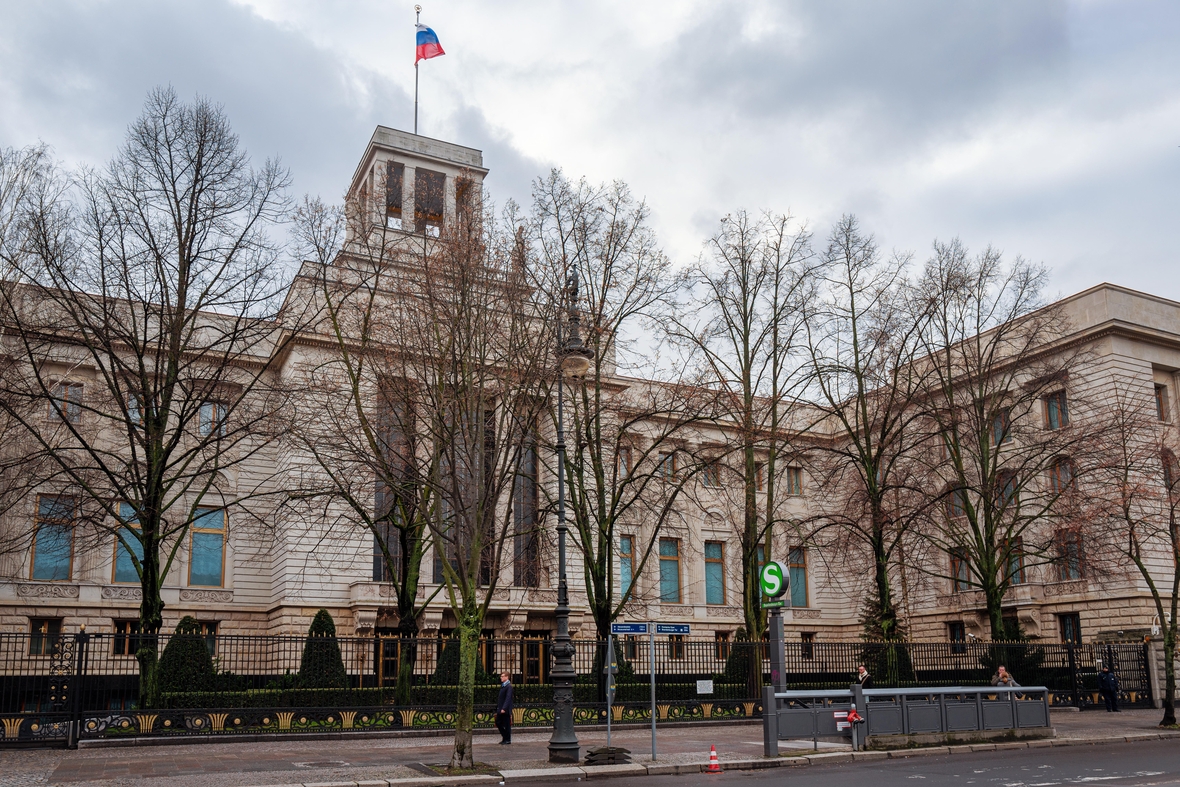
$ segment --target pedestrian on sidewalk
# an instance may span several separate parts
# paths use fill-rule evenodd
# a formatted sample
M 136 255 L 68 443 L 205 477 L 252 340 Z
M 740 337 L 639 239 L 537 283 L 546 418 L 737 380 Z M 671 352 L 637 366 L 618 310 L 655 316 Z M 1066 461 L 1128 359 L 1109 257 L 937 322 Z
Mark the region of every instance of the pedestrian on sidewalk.
M 1117 675 L 1111 672 L 1107 666 L 1103 666 L 1102 671 L 1099 673 L 1098 678 L 1100 693 L 1103 698 L 1107 712 L 1121 712 L 1118 706 L 1118 697 L 1119 683 Z
M 1020 684 L 1007 671 L 1005 665 L 999 665 L 997 671 L 993 676 L 991 680 L 991 685 L 995 686 L 1014 687 L 1020 687 Z
M 501 685 L 498 698 L 496 717 L 495 723 L 502 736 L 501 745 L 507 745 L 511 743 L 513 700 L 513 687 L 510 681 L 510 675 L 506 672 L 501 672 Z
M 860 685 L 862 689 L 871 689 L 873 686 L 873 679 L 863 664 L 858 667 L 857 681 Z

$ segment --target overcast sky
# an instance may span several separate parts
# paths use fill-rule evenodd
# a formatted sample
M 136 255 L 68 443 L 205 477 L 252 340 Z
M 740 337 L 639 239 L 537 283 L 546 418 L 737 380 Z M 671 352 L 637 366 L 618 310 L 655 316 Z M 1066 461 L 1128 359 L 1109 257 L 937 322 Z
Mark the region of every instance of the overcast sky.
M 1170 2 L 747 2 L 496 2 L 424 0 L 423 22 L 435 29 L 448 55 L 422 63 L 420 133 L 483 149 L 493 198 L 527 201 L 530 181 L 554 165 L 597 181 L 621 178 L 649 202 L 664 247 L 681 263 L 694 259 L 721 216 L 737 209 L 791 211 L 823 235 L 840 213 L 855 212 L 886 249 L 912 250 L 923 260 L 933 239 L 959 236 L 974 249 L 989 243 L 1050 266 L 1053 294 L 1067 294 L 1106 280 L 1180 300 L 1180 3 Z M 296 190 L 338 201 L 376 124 L 412 128 L 414 3 L 391 0 L 375 2 L 31 2 L 0 0 L 0 146 L 46 141 L 66 163 L 101 163 L 111 156 L 152 85 L 172 84 L 184 98 L 200 93 L 222 103 L 254 157 L 280 156 L 292 170 Z

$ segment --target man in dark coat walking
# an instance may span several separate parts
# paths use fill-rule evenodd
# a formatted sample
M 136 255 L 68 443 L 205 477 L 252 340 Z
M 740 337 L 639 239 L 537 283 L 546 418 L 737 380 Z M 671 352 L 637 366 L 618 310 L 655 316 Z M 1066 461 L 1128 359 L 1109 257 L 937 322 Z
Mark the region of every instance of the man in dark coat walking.
M 1108 712 L 1121 712 L 1118 706 L 1118 697 L 1119 683 L 1117 675 L 1111 672 L 1107 666 L 1103 666 L 1102 670 L 1098 676 L 1098 681 L 1100 692 Z
M 500 675 L 502 681 L 498 698 L 495 723 L 502 736 L 501 745 L 507 745 L 511 743 L 511 737 L 513 702 L 513 687 L 510 681 L 510 675 L 503 671 Z

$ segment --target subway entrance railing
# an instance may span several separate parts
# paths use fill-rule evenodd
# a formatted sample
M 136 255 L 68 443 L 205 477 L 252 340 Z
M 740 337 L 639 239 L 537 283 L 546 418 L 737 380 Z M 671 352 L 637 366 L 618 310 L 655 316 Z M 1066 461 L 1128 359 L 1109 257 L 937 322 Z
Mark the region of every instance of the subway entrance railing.
M 329 689 L 304 687 L 299 676 L 305 636 L 210 636 L 205 639 L 215 670 L 202 685 L 163 692 L 158 708 L 140 708 L 137 651 L 147 638 L 129 634 L 64 634 L 60 636 L 0 633 L 0 729 L 3 745 L 61 744 L 88 737 L 284 733 L 450 727 L 454 720 L 458 659 L 445 638 L 337 637 L 348 685 Z M 1048 704 L 1088 707 L 1098 702 L 1096 675 L 1103 664 L 1119 674 L 1124 703 L 1150 704 L 1146 651 L 1143 645 L 1068 645 L 1033 643 L 791 643 L 784 645 L 785 683 L 788 690 L 846 690 L 858 664 L 866 664 L 880 686 L 910 687 L 987 685 L 996 664 L 1004 663 L 1021 682 L 1046 687 Z M 710 721 L 745 719 L 762 715 L 762 686 L 771 680 L 768 644 L 661 636 L 655 643 L 656 720 Z M 497 690 L 495 674 L 506 669 L 517 684 L 517 725 L 542 727 L 552 723 L 551 642 L 542 636 L 482 640 L 479 650 L 480 685 L 476 687 L 476 726 L 491 726 Z M 613 720 L 621 723 L 650 721 L 649 688 L 651 653 L 647 637 L 617 642 L 620 673 Z M 594 640 L 575 640 L 575 721 L 580 724 L 605 722 L 606 704 L 599 684 L 606 643 Z M 403 657 L 410 663 L 411 703 L 396 703 L 397 666 Z M 172 637 L 160 634 L 155 642 L 162 653 Z M 702 683 L 711 686 L 711 693 L 698 693 Z

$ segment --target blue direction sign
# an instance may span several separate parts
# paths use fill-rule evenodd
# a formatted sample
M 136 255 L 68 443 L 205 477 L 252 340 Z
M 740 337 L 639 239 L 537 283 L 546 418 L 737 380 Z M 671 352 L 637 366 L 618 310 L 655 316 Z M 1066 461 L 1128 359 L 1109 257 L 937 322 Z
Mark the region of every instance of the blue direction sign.
M 656 624 L 656 633 L 659 634 L 686 635 L 690 633 L 690 624 Z
M 611 634 L 648 634 L 648 623 L 611 623 Z

